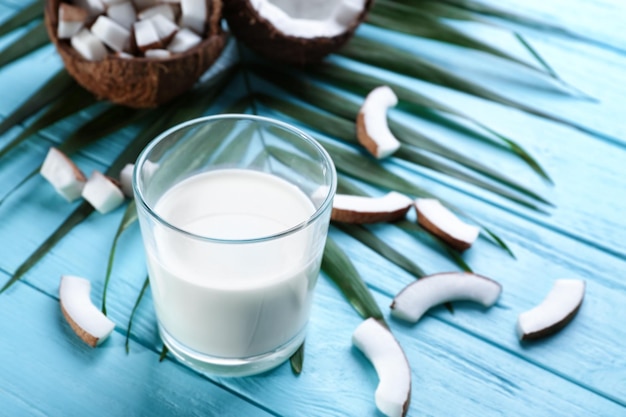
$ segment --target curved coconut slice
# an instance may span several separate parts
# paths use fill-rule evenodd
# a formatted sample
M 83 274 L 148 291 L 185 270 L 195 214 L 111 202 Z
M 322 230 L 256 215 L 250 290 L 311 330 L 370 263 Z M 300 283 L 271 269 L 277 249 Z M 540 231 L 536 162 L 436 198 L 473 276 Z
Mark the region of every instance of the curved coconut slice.
M 534 308 L 518 315 L 517 331 L 521 340 L 536 339 L 550 335 L 560 330 L 568 324 L 574 317 L 578 311 L 583 301 L 585 289 L 585 283 L 583 280 L 571 279 L 560 279 L 555 281 L 553 287 L 544 300 Z
M 394 299 L 390 307 L 392 316 L 411 322 L 416 323 L 429 308 L 447 302 L 465 300 L 477 302 L 486 307 L 492 306 L 500 296 L 502 289 L 500 284 L 488 278 L 471 273 L 461 272 L 453 272 L 429 275 L 421 278 L 405 287 Z
M 338 49 L 350 39 L 358 26 L 364 20 L 373 0 L 318 0 L 313 2 L 309 0 L 230 0 L 224 2 L 224 15 L 233 34 L 249 47 L 267 58 L 300 65 L 316 62 Z
M 331 220 L 342 222 L 362 224 L 368 223 L 396 221 L 404 217 L 410 208 L 413 202 L 410 198 L 398 192 L 393 191 L 381 197 L 368 197 L 340 194 L 334 196 Z
M 478 227 L 465 223 L 462 221 L 436 199 L 420 198 L 415 201 L 415 205 L 417 213 L 418 224 L 431 233 L 440 238 L 457 250 L 463 251 L 469 248 L 478 237 L 480 230 Z
M 225 45 L 226 35 L 221 25 L 222 0 L 211 0 L 207 9 L 205 29 L 201 35 L 202 41 L 184 52 L 175 54 L 168 58 L 162 59 L 120 57 L 113 53 L 107 53 L 102 57 L 102 50 L 95 41 L 93 36 L 87 36 L 91 32 L 84 32 L 83 37 L 79 38 L 79 46 L 86 46 L 86 57 L 82 55 L 66 40 L 59 39 L 57 32 L 59 19 L 58 12 L 61 0 L 47 0 L 45 6 L 45 23 L 50 37 L 70 74 L 78 83 L 101 99 L 107 99 L 117 104 L 138 108 L 154 107 L 173 99 L 191 88 L 202 74 L 211 66 L 220 55 Z M 129 22 L 118 22 L 123 26 Z M 144 8 L 135 3 L 140 10 Z M 157 3 L 150 1 L 150 6 Z
M 105 214 L 113 210 L 122 204 L 125 198 L 124 194 L 118 185 L 110 178 L 104 175 L 95 169 L 84 187 L 82 193 L 83 198 L 89 202 L 96 210 L 102 214 Z
M 397 97 L 390 87 L 386 86 L 382 86 L 374 89 L 368 94 L 357 116 L 357 137 L 360 143 L 374 156 L 379 159 L 385 158 L 398 150 L 401 144 L 395 137 L 389 129 L 387 121 L 387 112 L 388 108 L 395 106 L 398 101 Z
M 77 199 L 81 194 L 85 184 L 86 180 L 84 175 L 71 159 L 58 149 L 51 147 L 40 169 L 40 174 L 54 187 L 56 191 L 68 201 L 71 202 Z
M 86 279 L 74 276 L 62 276 L 59 290 L 61 311 L 72 329 L 84 342 L 93 347 L 99 345 L 110 335 L 116 325 L 109 319 L 91 302 L 90 295 L 90 282 Z
M 373 318 L 368 318 L 353 332 L 352 342 L 368 359 L 374 367 L 379 378 L 379 383 L 375 392 L 375 402 L 378 409 L 388 417 L 400 417 L 405 415 L 409 407 L 411 390 L 411 370 L 407 359 L 400 345 L 388 329 Z

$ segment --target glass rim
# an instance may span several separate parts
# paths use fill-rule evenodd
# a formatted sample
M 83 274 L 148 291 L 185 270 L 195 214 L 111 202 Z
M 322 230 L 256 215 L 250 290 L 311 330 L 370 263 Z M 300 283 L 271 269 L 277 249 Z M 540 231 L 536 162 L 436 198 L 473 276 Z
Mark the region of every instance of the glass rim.
M 194 118 L 171 127 L 158 135 L 147 144 L 137 157 L 132 175 L 132 187 L 136 201 L 148 214 L 152 218 L 164 227 L 191 238 L 207 242 L 225 244 L 244 244 L 259 243 L 279 239 L 293 234 L 304 229 L 315 222 L 328 208 L 336 191 L 337 185 L 337 174 L 333 160 L 323 146 L 310 135 L 298 128 L 282 121 L 268 117 L 248 114 L 230 113 Z M 214 238 L 197 234 L 180 228 L 172 224 L 157 214 L 146 200 L 143 191 L 139 185 L 140 167 L 144 165 L 152 150 L 167 137 L 176 132 L 194 125 L 229 119 L 246 120 L 280 127 L 292 133 L 301 140 L 310 144 L 326 162 L 330 176 L 330 186 L 327 191 L 322 202 L 307 219 L 291 227 L 276 233 L 255 238 L 239 239 L 232 239 Z

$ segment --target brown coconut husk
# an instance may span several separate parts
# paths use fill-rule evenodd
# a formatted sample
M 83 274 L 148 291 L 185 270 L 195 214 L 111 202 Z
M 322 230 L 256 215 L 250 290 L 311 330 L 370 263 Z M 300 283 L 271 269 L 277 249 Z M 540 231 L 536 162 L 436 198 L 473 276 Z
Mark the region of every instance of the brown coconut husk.
M 266 19 L 260 16 L 252 6 L 249 0 L 226 0 L 224 4 L 223 14 L 232 33 L 247 46 L 259 54 L 269 59 L 295 65 L 303 65 L 315 63 L 320 61 L 329 54 L 336 51 L 352 38 L 356 29 L 365 19 L 374 0 L 368 0 L 363 10 L 353 24 L 342 34 L 332 37 L 302 38 L 284 34 L 280 32 Z
M 45 6 L 45 24 L 50 38 L 61 57 L 68 72 L 83 87 L 94 94 L 100 99 L 106 99 L 117 104 L 135 108 L 146 108 L 155 107 L 176 97 L 192 88 L 197 80 L 215 61 L 220 55 L 224 47 L 227 35 L 221 28 L 222 0 L 209 0 L 209 15 L 206 32 L 204 39 L 200 44 L 183 53 L 177 54 L 165 59 L 153 59 L 141 57 L 120 58 L 111 53 L 102 61 L 87 61 L 70 44 L 68 40 L 61 40 L 57 38 L 58 10 L 61 0 L 47 0 Z

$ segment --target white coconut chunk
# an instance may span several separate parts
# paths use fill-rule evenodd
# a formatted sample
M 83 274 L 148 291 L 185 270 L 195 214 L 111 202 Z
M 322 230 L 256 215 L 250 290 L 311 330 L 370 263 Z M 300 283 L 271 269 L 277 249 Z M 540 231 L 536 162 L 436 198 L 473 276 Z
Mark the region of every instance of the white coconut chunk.
M 168 46 L 168 50 L 174 53 L 181 53 L 186 51 L 200 43 L 202 40 L 202 38 L 190 30 L 183 28 L 177 32 L 171 41 Z
M 200 35 L 204 34 L 208 11 L 207 10 L 207 5 L 205 0 L 180 0 L 182 14 L 180 22 L 180 25 L 188 28 Z
M 87 11 L 90 16 L 96 16 L 103 13 L 105 9 L 104 3 L 100 0 L 74 0 L 73 3 L 79 7 Z
M 349 223 L 357 223 L 361 224 L 365 223 L 386 222 L 398 220 L 404 217 L 414 202 L 412 199 L 398 192 L 392 191 L 381 197 L 370 197 L 340 194 L 336 194 L 333 200 L 333 204 L 331 220 Z
M 476 226 L 466 223 L 461 220 L 438 200 L 427 198 L 421 198 L 415 200 L 415 205 L 418 217 L 418 222 L 424 229 L 437 236 L 458 250 L 462 251 L 468 249 L 472 245 L 479 235 L 480 229 Z
M 119 176 L 120 186 L 124 194 L 129 198 L 133 198 L 134 194 L 132 184 L 132 180 L 134 168 L 134 164 L 128 164 L 125 165 L 121 171 Z
M 135 35 L 135 39 L 137 46 L 141 51 L 145 51 L 149 49 L 161 49 L 163 46 L 158 33 L 151 20 L 147 19 L 148 20 L 141 20 L 134 23 L 133 26 Z
M 411 370 L 407 359 L 401 347 L 390 331 L 375 319 L 369 318 L 361 323 L 354 332 L 352 336 L 352 342 L 366 357 L 373 365 L 379 378 L 379 383 L 375 392 L 375 402 L 378 409 L 388 417 L 400 417 L 405 415 L 409 406 L 411 390 Z
M 129 30 L 131 29 L 133 24 L 136 20 L 136 12 L 131 2 L 127 1 L 112 5 L 107 8 L 107 15 L 123 27 Z
M 175 23 L 163 16 L 158 14 L 149 18 L 156 31 L 160 39 L 165 43 L 174 36 L 174 34 L 180 29 Z
M 51 147 L 40 169 L 40 174 L 54 187 L 56 191 L 68 201 L 71 202 L 75 200 L 80 196 L 86 181 L 86 178 L 79 168 L 61 151 L 53 147 Z
M 119 58 L 126 59 L 133 59 L 135 56 L 129 53 L 122 51 L 118 52 L 117 51 L 114 55 Z
M 76 34 L 72 36 L 70 42 L 73 48 L 85 59 L 91 61 L 98 61 L 104 59 L 107 54 L 106 46 L 94 35 L 88 29 L 84 28 Z
M 578 311 L 583 301 L 585 289 L 585 281 L 577 279 L 560 279 L 555 281 L 552 288 L 543 301 L 538 305 L 532 309 L 522 313 L 518 317 L 517 330 L 520 340 L 536 339 L 550 335 L 560 330 L 572 320 Z
M 391 304 L 391 313 L 394 317 L 415 323 L 431 308 L 442 303 L 457 301 L 472 301 L 487 307 L 493 306 L 501 294 L 502 288 L 498 282 L 476 274 L 463 272 L 451 272 L 435 274 L 423 277 L 413 282 L 400 291 Z
M 83 198 L 89 202 L 98 212 L 105 214 L 113 210 L 119 206 L 124 202 L 124 195 L 120 188 L 109 178 L 95 169 L 83 188 L 82 194 Z
M 144 56 L 147 58 L 159 59 L 163 59 L 170 58 L 172 54 L 169 50 L 165 49 L 149 49 L 144 52 Z
M 110 48 L 117 52 L 129 49 L 130 39 L 130 31 L 109 17 L 102 15 L 99 16 L 91 27 L 91 32 Z
M 332 37 L 346 32 L 353 23 L 357 22 L 359 14 L 365 9 L 366 0 L 324 0 L 315 2 L 314 6 L 306 2 L 268 0 L 250 0 L 251 4 L 261 17 L 267 20 L 279 31 L 287 35 L 301 38 Z
M 102 343 L 111 333 L 116 325 L 100 311 L 92 302 L 90 298 L 90 292 L 91 286 L 89 280 L 79 277 L 66 275 L 61 277 L 59 292 L 61 309 L 64 316 L 74 331 L 84 342 L 93 347 Z
M 57 29 L 57 35 L 59 39 L 69 39 L 81 30 L 84 26 L 84 24 L 88 16 L 87 12 L 82 8 L 66 3 L 60 3 L 58 12 L 59 18 Z
M 168 4 L 160 4 L 148 8 L 141 11 L 137 15 L 140 20 L 144 20 L 152 17 L 157 15 L 161 15 L 173 23 L 175 20 L 175 14 L 174 10 L 172 6 Z
M 387 119 L 387 112 L 389 108 L 395 106 L 398 101 L 394 92 L 387 86 L 381 86 L 372 90 L 366 97 L 361 107 L 357 117 L 357 137 L 360 143 L 376 158 L 381 159 L 389 156 L 398 150 L 402 146 L 389 129 Z

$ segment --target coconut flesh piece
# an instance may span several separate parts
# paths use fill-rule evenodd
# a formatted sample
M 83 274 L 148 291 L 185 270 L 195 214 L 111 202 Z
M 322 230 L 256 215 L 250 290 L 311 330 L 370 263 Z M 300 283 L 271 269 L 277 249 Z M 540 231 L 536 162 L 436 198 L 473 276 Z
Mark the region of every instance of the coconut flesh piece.
M 301 0 L 297 1 L 291 0 L 250 0 L 250 3 L 259 15 L 271 23 L 275 29 L 286 35 L 302 38 L 332 37 L 345 33 L 356 20 L 365 7 L 366 0 Z
M 353 333 L 352 342 L 366 357 L 373 365 L 379 378 L 379 382 L 375 392 L 375 402 L 378 409 L 388 417 L 400 417 L 405 415 L 409 407 L 411 390 L 411 370 L 407 359 L 400 345 L 389 330 L 374 318 L 369 318 L 362 322 Z
M 112 5 L 107 8 L 107 15 L 112 19 L 125 28 L 129 30 L 132 28 L 133 24 L 136 20 L 136 13 L 134 8 L 131 2 L 128 1 Z
M 90 346 L 94 347 L 100 344 L 110 335 L 116 325 L 100 311 L 92 302 L 90 298 L 90 292 L 91 286 L 89 280 L 79 277 L 66 275 L 61 277 L 59 292 L 60 304 L 62 312 L 74 332 L 86 343 Z
M 168 4 L 160 4 L 148 8 L 139 12 L 137 16 L 140 20 L 144 20 L 155 16 L 160 15 L 164 17 L 173 23 L 175 20 L 175 14 L 174 10 L 172 6 Z
M 88 29 L 84 28 L 72 37 L 70 41 L 73 48 L 85 59 L 89 61 L 98 61 L 104 59 L 107 54 L 106 46 L 95 36 Z
M 185 28 L 183 28 L 176 33 L 169 44 L 167 49 L 174 53 L 181 53 L 195 46 L 201 42 L 202 38 L 190 30 Z
M 462 221 L 448 209 L 437 199 L 421 198 L 415 200 L 418 224 L 431 233 L 437 236 L 454 248 L 461 251 L 468 249 L 472 245 L 479 235 L 480 229 L 476 226 L 468 224 Z
M 208 13 L 206 0 L 181 0 L 180 2 L 182 15 L 180 21 L 180 25 L 189 28 L 201 36 L 204 32 Z
M 130 31 L 112 19 L 104 15 L 100 15 L 91 27 L 91 31 L 95 36 L 112 49 L 117 52 L 128 50 L 130 45 Z
M 150 49 L 146 51 L 145 50 L 144 56 L 147 58 L 161 59 L 165 59 L 171 57 L 171 53 L 169 50 L 165 49 Z
M 165 17 L 159 14 L 157 14 L 148 19 L 152 24 L 156 31 L 158 36 L 163 44 L 168 44 L 175 34 L 180 28 L 176 24 Z M 199 37 L 198 37 L 199 41 L 203 40 Z
M 413 282 L 400 291 L 393 301 L 390 307 L 392 316 L 407 321 L 415 323 L 432 307 L 447 302 L 464 300 L 477 302 L 486 307 L 492 306 L 500 296 L 502 289 L 501 285 L 495 281 L 479 275 L 463 272 L 453 272 L 429 275 Z
M 124 202 L 124 195 L 120 188 L 114 182 L 114 181 L 96 170 L 94 170 L 84 187 L 82 193 L 82 197 L 86 200 L 100 213 L 105 214 L 113 210 L 119 206 Z
M 104 12 L 105 8 L 104 3 L 100 0 L 75 0 L 72 2 L 87 12 L 89 16 L 95 16 L 100 14 Z
M 555 281 L 552 288 L 543 301 L 538 305 L 532 309 L 522 313 L 518 316 L 517 331 L 518 335 L 521 340 L 525 340 L 536 339 L 550 335 L 560 330 L 568 324 L 574 317 L 577 313 L 583 301 L 585 289 L 585 281 L 577 279 L 560 279 Z
M 163 45 L 158 33 L 151 20 L 151 19 L 137 21 L 133 25 L 135 40 L 138 48 L 143 52 L 149 49 L 162 49 Z
M 76 200 L 81 194 L 86 181 L 84 174 L 81 171 L 64 153 L 51 146 L 39 172 L 55 189 L 55 190 L 69 202 Z
M 68 39 L 80 31 L 83 27 L 88 15 L 86 11 L 79 7 L 65 3 L 61 3 L 59 6 L 59 23 L 57 29 L 57 36 L 61 39 Z
M 385 222 L 395 221 L 404 217 L 413 203 L 412 199 L 398 192 L 392 191 L 381 197 L 369 197 L 340 194 L 336 194 L 333 200 L 333 206 L 330 220 L 342 222 L 362 224 L 366 223 Z
M 134 168 L 134 164 L 128 163 L 124 167 L 120 172 L 119 179 L 121 191 L 128 197 L 132 199 L 134 195 L 132 185 L 132 179 Z
M 398 102 L 397 97 L 391 88 L 387 86 L 381 86 L 372 90 L 367 96 L 357 116 L 357 137 L 360 143 L 374 156 L 379 159 L 384 158 L 392 154 L 400 148 L 400 143 L 391 132 L 388 126 L 387 117 L 387 112 L 389 108 L 395 106 Z

